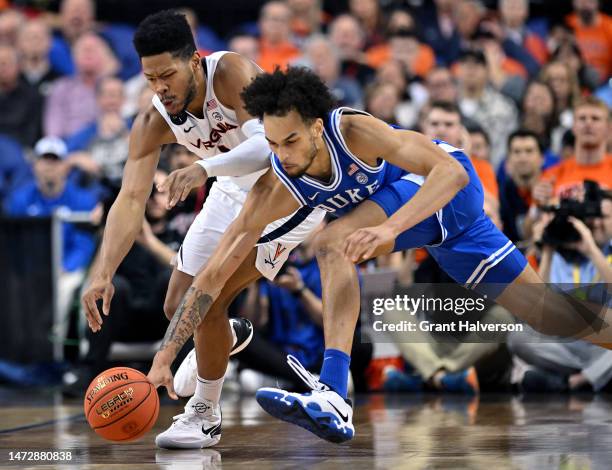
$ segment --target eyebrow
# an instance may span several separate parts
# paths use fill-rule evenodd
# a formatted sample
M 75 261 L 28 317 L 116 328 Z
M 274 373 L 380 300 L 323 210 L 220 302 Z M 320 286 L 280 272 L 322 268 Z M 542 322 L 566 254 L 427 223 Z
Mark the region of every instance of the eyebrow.
M 298 134 L 295 131 L 293 132 L 283 139 L 281 140 L 284 142 L 296 136 Z M 265 137 L 266 139 L 269 143 L 274 144 L 276 143 L 270 139 L 266 136 Z
M 171 68 L 167 69 L 165 69 L 165 70 L 158 74 L 150 73 L 143 72 L 144 76 L 147 77 L 156 76 L 161 76 L 165 75 L 170 72 L 172 72 L 175 70 Z

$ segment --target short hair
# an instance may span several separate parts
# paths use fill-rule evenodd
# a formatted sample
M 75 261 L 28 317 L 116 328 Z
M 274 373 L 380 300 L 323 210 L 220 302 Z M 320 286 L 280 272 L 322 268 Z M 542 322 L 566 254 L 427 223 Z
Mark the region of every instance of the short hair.
M 490 146 L 491 145 L 490 138 L 488 134 L 482 126 L 475 122 L 471 122 L 470 124 L 466 126 L 467 130 L 469 134 L 481 134 L 484 138 L 485 142 Z
M 195 53 L 196 49 L 195 43 L 192 32 L 184 14 L 171 10 L 164 10 L 157 13 L 147 16 L 139 25 L 134 35 L 133 43 L 140 58 L 150 56 L 161 54 L 168 52 L 174 57 L 179 57 L 182 59 L 188 59 Z
M 602 109 L 605 113 L 608 119 L 610 119 L 610 111 L 608 107 L 605 102 L 598 98 L 592 95 L 588 95 L 579 99 L 574 106 L 574 112 L 576 112 L 579 108 L 584 107 L 596 107 Z
M 428 114 L 434 109 L 439 109 L 445 112 L 453 114 L 457 114 L 461 121 L 462 117 L 461 112 L 459 108 L 456 104 L 452 102 L 439 100 L 434 100 L 429 105 L 429 109 Z
M 507 147 L 509 152 L 513 140 L 517 138 L 533 138 L 536 142 L 540 153 L 543 154 L 545 150 L 542 142 L 538 135 L 534 132 L 530 130 L 526 129 L 518 129 L 510 134 L 507 141 Z
M 264 114 L 276 116 L 284 116 L 294 109 L 306 123 L 319 118 L 324 119 L 336 104 L 332 94 L 320 78 L 312 71 L 303 67 L 289 67 L 286 71 L 282 71 L 277 67 L 273 73 L 260 74 L 247 86 L 241 94 L 246 110 L 252 115 L 262 119 Z

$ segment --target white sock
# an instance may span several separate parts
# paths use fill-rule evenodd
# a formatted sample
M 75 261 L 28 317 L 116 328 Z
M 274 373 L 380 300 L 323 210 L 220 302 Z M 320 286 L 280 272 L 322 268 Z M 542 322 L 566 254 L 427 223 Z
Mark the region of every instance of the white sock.
M 217 406 L 220 400 L 220 397 L 224 380 L 224 376 L 218 379 L 211 380 L 203 379 L 198 374 L 196 388 L 194 396 L 200 399 L 207 400 L 213 403 L 213 406 Z

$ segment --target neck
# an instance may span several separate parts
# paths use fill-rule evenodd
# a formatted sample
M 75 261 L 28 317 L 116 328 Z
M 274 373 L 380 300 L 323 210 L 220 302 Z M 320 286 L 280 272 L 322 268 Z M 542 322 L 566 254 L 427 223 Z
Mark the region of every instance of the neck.
M 580 164 L 595 164 L 601 162 L 603 159 L 605 154 L 606 144 L 604 141 L 603 143 L 596 147 L 576 146 L 576 161 Z
M 201 116 L 203 112 L 204 103 L 206 94 L 206 80 L 207 78 L 202 67 L 199 67 L 195 77 L 196 94 L 193 100 L 188 104 L 187 110 L 192 114 L 196 116 Z
M 317 142 L 317 147 L 318 151 L 306 173 L 308 175 L 326 182 L 331 180 L 332 172 L 331 157 L 323 137 L 321 137 Z

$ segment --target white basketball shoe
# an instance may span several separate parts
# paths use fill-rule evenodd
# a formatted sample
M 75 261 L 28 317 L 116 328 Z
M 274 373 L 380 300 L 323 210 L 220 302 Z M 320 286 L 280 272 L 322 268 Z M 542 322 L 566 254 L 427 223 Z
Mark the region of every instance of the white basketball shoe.
M 222 418 L 220 405 L 213 406 L 210 401 L 197 398 L 194 396 L 188 402 L 183 413 L 173 417 L 173 422 L 167 430 L 156 436 L 155 442 L 158 447 L 166 449 L 199 449 L 214 446 L 220 441 L 221 435 L 221 428 Z
M 197 381 L 197 371 L 196 352 L 194 347 L 187 355 L 179 367 L 174 377 L 174 389 L 178 396 L 185 397 L 191 397 L 195 392 Z M 230 356 L 238 353 L 245 349 L 249 344 L 253 335 L 253 327 L 250 321 L 244 318 L 230 318 L 230 323 L 233 339 L 233 344 Z

